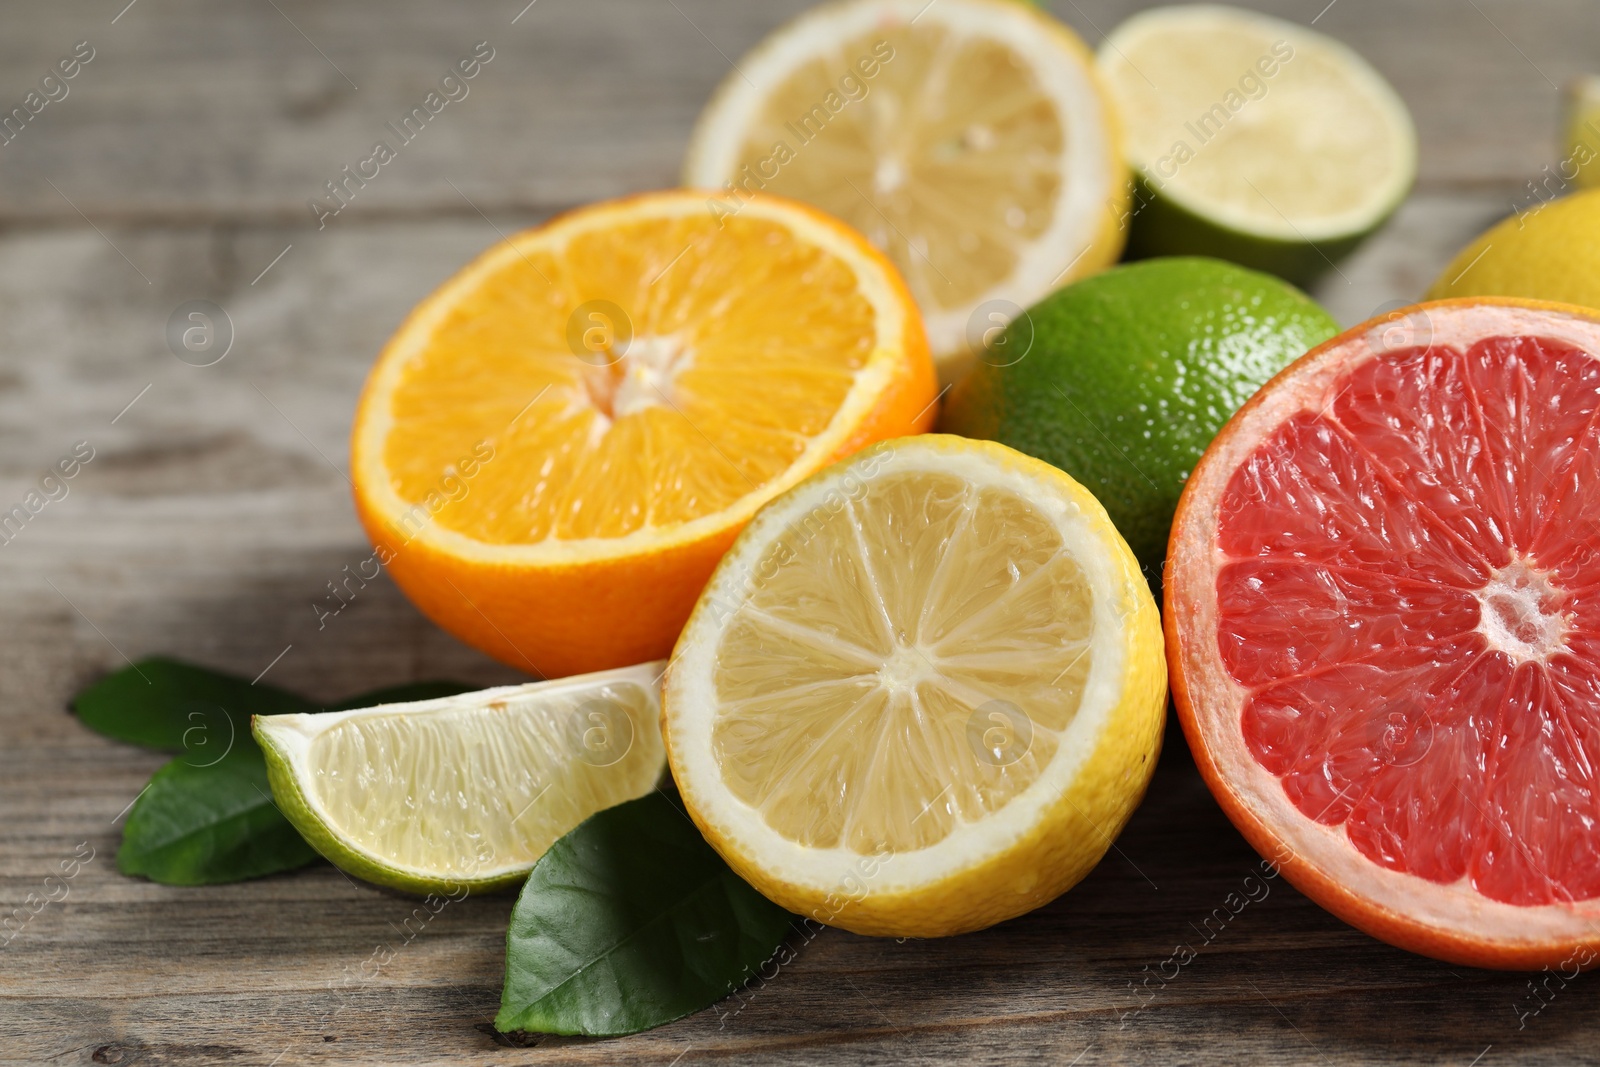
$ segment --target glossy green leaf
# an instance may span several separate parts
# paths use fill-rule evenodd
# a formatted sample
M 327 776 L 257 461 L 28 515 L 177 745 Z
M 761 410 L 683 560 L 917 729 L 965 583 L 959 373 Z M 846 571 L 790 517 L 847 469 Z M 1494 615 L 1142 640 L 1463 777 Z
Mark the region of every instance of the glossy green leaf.
M 189 753 L 194 763 L 205 763 L 220 757 L 230 738 L 249 740 L 251 715 L 317 711 L 319 706 L 286 691 L 264 683 L 251 684 L 248 679 L 155 656 L 101 679 L 78 695 L 70 704 L 84 725 L 114 739 L 151 748 Z
M 282 690 L 203 668 L 159 658 L 146 660 L 97 682 L 75 700 L 72 707 L 89 726 L 122 741 L 184 752 L 158 771 L 130 809 L 118 855 L 119 870 L 167 884 L 191 885 L 233 882 L 300 867 L 319 857 L 273 804 L 264 758 L 250 731 L 250 715 L 323 711 L 320 706 Z M 473 688 L 456 682 L 430 681 L 383 688 L 329 706 L 329 711 L 453 695 Z
M 237 881 L 300 867 L 319 857 L 273 804 L 264 757 L 247 733 L 232 751 L 209 766 L 193 763 L 188 755 L 176 758 L 158 770 L 129 813 L 116 861 L 124 874 L 145 876 L 163 884 L 194 885 Z
M 746 982 L 780 946 L 796 917 L 767 900 L 731 871 L 706 842 L 674 798 L 657 792 L 596 814 L 559 840 L 535 865 L 515 907 L 507 937 L 507 966 L 497 1030 L 617 1036 L 655 1027 L 711 1005 Z

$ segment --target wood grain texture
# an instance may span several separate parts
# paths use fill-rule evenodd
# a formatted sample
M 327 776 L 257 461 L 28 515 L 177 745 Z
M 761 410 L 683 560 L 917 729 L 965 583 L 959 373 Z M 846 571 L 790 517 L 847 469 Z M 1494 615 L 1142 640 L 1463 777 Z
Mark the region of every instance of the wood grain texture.
M 487 210 L 554 210 L 601 197 L 674 183 L 689 127 L 730 63 L 780 21 L 807 6 L 806 0 L 536 3 L 512 23 L 526 1 L 314 4 L 311 0 L 260 0 L 219 9 L 203 0 L 141 0 L 111 25 L 123 3 L 98 1 L 10 7 L 0 39 L 0 102 L 8 110 L 75 42 L 87 39 L 97 52 L 62 100 L 47 106 L 13 143 L 0 147 L 0 221 L 81 222 L 77 209 L 98 223 L 271 221 L 300 226 L 314 218 L 305 205 L 345 165 L 352 165 L 480 39 L 496 50 L 464 101 L 450 104 L 359 196 L 337 225 L 422 211 L 475 215 L 460 193 Z M 1393 82 L 1418 119 L 1422 184 L 1457 189 L 1519 184 L 1556 158 L 1557 86 L 1594 66 L 1600 53 L 1600 27 L 1590 0 L 1475 0 L 1471 3 L 1335 0 L 1315 25 L 1353 45 Z M 1093 43 L 1138 5 L 1123 0 L 1060 0 L 1051 7 Z M 1327 0 L 1270 0 L 1253 5 L 1304 24 Z
M 403 680 L 446 676 L 489 685 L 515 677 L 434 629 L 384 580 L 318 628 L 324 584 L 371 553 L 351 512 L 344 468 L 349 414 L 371 357 L 410 306 L 481 248 L 559 207 L 672 182 L 689 126 L 728 62 L 801 3 L 546 1 L 469 4 L 258 1 L 223 7 L 186 0 L 0 6 L 0 104 L 15 100 L 79 39 L 93 42 L 97 58 L 0 156 L 0 500 L 7 507 L 78 440 L 96 449 L 84 472 L 0 551 L 0 917 L 19 907 L 82 842 L 96 857 L 0 951 L 0 1064 L 159 1064 L 848 1062 L 1321 1064 L 1594 1062 L 1595 982 L 1572 981 L 1535 1015 L 1527 977 L 1452 968 L 1390 949 L 1339 923 L 1280 881 L 1206 942 L 1204 924 L 1259 863 L 1213 805 L 1174 733 L 1148 800 L 1106 861 L 1080 887 L 1039 912 L 986 932 L 942 941 L 878 941 L 826 930 L 774 979 L 684 1021 L 632 1038 L 509 1046 L 493 1037 L 510 895 L 453 903 L 407 944 L 400 927 L 415 904 L 320 867 L 240 885 L 179 890 L 117 875 L 118 819 L 161 760 L 84 731 L 63 709 L 73 691 L 130 657 L 160 653 L 191 659 L 331 699 Z M 1415 112 L 1423 143 L 1422 184 L 1391 225 L 1317 290 L 1342 322 L 1418 295 L 1461 243 L 1510 209 L 1522 184 L 1556 156 L 1553 86 L 1600 59 L 1593 0 L 1336 1 L 1316 25 L 1354 44 L 1392 79 Z M 497 49 L 466 100 L 456 103 L 321 232 L 304 203 L 480 39 Z M 192 298 L 222 305 L 236 334 L 227 359 L 202 369 L 177 361 L 164 340 L 168 315 Z M 1134 6 L 1111 0 L 1063 0 L 1052 7 L 1094 43 Z M 375 978 L 347 981 L 380 945 L 399 950 Z M 1284 2 L 1266 8 L 1308 23 L 1326 2 Z M 1162 966 L 1180 943 L 1200 950 L 1186 967 Z

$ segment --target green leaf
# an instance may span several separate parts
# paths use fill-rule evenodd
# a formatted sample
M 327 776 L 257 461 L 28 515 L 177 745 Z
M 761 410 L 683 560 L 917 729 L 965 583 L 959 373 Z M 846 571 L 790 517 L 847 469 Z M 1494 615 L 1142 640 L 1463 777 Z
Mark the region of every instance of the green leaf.
M 304 866 L 319 857 L 277 809 L 271 797 L 264 757 L 247 732 L 227 755 L 210 765 L 197 765 L 190 756 L 176 758 L 157 771 L 130 811 L 117 859 L 119 870 L 128 875 L 142 875 L 168 885 L 197 885 L 237 881 Z
M 319 706 L 283 690 L 171 660 L 154 658 L 113 674 L 81 693 L 72 706 L 87 725 L 120 741 L 185 752 L 159 770 L 131 808 L 117 859 L 120 871 L 166 884 L 193 885 L 232 882 L 301 867 L 319 858 L 273 803 L 263 755 L 250 732 L 250 715 L 321 711 Z M 378 689 L 330 706 L 329 711 L 453 695 L 473 688 L 456 682 L 428 681 Z
M 370 707 L 382 704 L 412 702 L 451 696 L 476 690 L 483 687 L 445 680 L 437 680 L 402 684 L 371 691 L 328 706 L 325 710 L 336 711 Z
M 507 938 L 507 962 L 501 1009 L 493 1024 L 499 1030 L 606 1036 L 632 1033 L 658 1026 L 711 1005 L 741 985 L 779 948 L 795 917 L 763 897 L 729 869 L 706 842 L 676 801 L 658 792 L 595 814 L 562 838 L 535 864 L 513 912 Z
M 194 763 L 208 763 L 230 746 L 229 738 L 249 740 L 250 715 L 317 711 L 318 706 L 284 690 L 262 683 L 252 685 L 247 679 L 155 656 L 109 675 L 80 693 L 70 704 L 82 722 L 98 732 L 121 741 L 169 751 L 187 751 Z

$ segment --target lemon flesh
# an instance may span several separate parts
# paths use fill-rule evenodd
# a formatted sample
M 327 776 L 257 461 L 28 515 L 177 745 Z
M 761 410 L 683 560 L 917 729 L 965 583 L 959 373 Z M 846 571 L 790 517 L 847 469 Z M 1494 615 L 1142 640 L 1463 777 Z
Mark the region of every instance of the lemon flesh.
M 685 163 L 685 185 L 730 191 L 735 201 L 761 191 L 812 202 L 861 231 L 898 265 L 925 317 L 942 380 L 949 382 L 966 368 L 992 322 L 979 307 L 1004 300 L 1013 314 L 1059 285 L 1114 263 L 1123 245 L 1119 206 L 1127 198 L 1118 132 L 1087 48 L 1063 23 L 1013 0 L 851 0 L 814 9 L 776 32 L 740 62 L 701 116 Z
M 257 716 L 252 728 L 266 755 L 270 782 L 278 806 L 312 846 L 346 872 L 373 882 L 416 893 L 493 889 L 518 881 L 556 840 L 594 812 L 643 795 L 658 783 L 664 766 L 657 683 L 664 665 L 658 662 L 550 682 L 498 688 L 446 698 L 333 713 Z
M 679 642 L 664 695 L 671 765 L 690 812 L 730 865 L 775 901 L 819 920 L 863 933 L 928 936 L 975 929 L 1037 907 L 1075 883 L 1099 860 L 1143 793 L 1158 748 L 1166 679 L 1156 610 L 1132 556 L 1093 497 L 1062 472 L 999 445 L 929 434 L 879 445 L 806 481 L 762 513 L 725 558 Z

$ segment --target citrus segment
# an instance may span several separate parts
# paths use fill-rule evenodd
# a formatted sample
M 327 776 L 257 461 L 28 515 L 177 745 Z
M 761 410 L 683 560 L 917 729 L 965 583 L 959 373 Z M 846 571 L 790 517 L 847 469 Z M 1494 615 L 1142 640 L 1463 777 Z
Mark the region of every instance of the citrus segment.
M 1165 680 L 1153 605 L 1130 554 L 1091 495 L 1055 469 L 999 446 L 940 435 L 889 442 L 819 474 L 768 507 L 728 553 L 679 642 L 665 691 L 665 720 L 675 776 L 691 812 L 730 865 L 783 905 L 862 933 L 941 934 L 987 925 L 1039 905 L 1077 881 L 1098 860 L 1142 793 L 1154 764 Z M 878 873 L 859 887 L 863 864 Z
M 513 664 L 550 676 L 665 654 L 718 555 L 760 504 L 830 460 L 881 437 L 923 429 L 933 417 L 934 377 L 915 308 L 891 266 L 858 236 L 809 208 L 765 197 L 728 219 L 707 210 L 703 197 L 677 191 L 586 208 L 493 248 L 420 306 L 384 350 L 358 409 L 352 448 L 358 508 L 392 575 L 420 607 L 453 633 Z
M 1600 893 L 1600 849 L 1591 832 L 1600 810 L 1600 566 L 1600 528 L 1586 510 L 1600 481 L 1600 317 L 1571 306 L 1464 300 L 1426 305 L 1354 329 L 1320 347 L 1275 379 L 1231 421 L 1202 461 L 1180 505 L 1167 572 L 1168 637 L 1180 715 L 1212 790 L 1258 849 L 1292 854 L 1284 871 L 1310 895 L 1356 925 L 1411 949 L 1488 967 L 1557 964 L 1578 944 L 1600 944 L 1593 902 Z
M 1124 202 L 1118 136 L 1081 41 L 1057 20 L 1013 0 L 948 0 L 935 6 L 915 0 L 848 0 L 812 10 L 776 32 L 737 65 L 700 118 L 685 165 L 684 184 L 744 194 L 762 188 L 816 204 L 862 231 L 899 266 L 925 315 L 943 378 L 951 381 L 970 358 L 969 319 L 978 305 L 1001 298 L 1022 307 L 1064 282 L 1111 264 L 1122 247 L 1119 205 Z
M 564 680 L 498 688 L 446 698 L 333 713 L 257 716 L 252 727 L 267 756 L 269 777 L 278 806 L 312 845 L 342 869 L 374 882 L 410 891 L 493 889 L 519 880 L 554 841 L 593 813 L 645 794 L 657 784 L 665 765 L 658 725 L 658 683 L 664 664 L 658 662 Z

